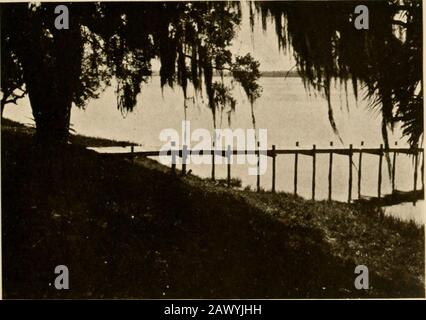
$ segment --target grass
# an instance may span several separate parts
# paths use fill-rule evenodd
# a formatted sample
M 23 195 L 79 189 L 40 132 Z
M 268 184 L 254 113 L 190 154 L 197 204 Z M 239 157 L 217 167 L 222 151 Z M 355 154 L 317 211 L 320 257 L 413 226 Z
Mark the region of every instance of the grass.
M 89 137 L 84 135 L 70 134 L 70 142 L 75 145 L 81 145 L 87 147 L 116 147 L 137 146 L 137 144 L 132 142 L 126 141 L 121 141 L 112 139 L 108 139 L 97 137 Z M 32 135 L 35 133 L 35 129 L 33 126 L 20 124 L 12 120 L 6 118 L 2 118 L 1 123 L 2 129 L 10 131 L 17 131 L 27 133 L 28 135 Z
M 336 203 L 310 201 L 283 193 L 256 192 L 227 187 L 219 183 L 189 175 L 183 177 L 171 174 L 169 169 L 152 160 L 137 158 L 134 165 L 116 155 L 101 155 L 77 145 L 71 145 L 53 154 L 42 153 L 33 147 L 31 132 L 16 126 L 2 126 L 2 169 L 3 285 L 5 298 L 275 298 L 424 297 L 424 228 L 387 217 L 374 208 Z M 52 285 L 55 278 L 54 267 L 60 264 L 67 265 L 70 271 L 70 290 L 56 291 Z M 370 290 L 354 289 L 354 269 L 359 263 L 369 267 Z

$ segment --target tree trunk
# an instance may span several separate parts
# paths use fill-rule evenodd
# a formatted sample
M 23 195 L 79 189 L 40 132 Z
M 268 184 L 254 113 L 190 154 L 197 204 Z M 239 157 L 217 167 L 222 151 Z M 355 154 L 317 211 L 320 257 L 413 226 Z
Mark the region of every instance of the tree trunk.
M 57 105 L 56 108 L 62 112 L 42 113 L 35 117 L 36 129 L 36 139 L 38 143 L 47 144 L 55 146 L 58 144 L 64 144 L 68 142 L 69 132 L 69 128 L 71 104 L 65 103 L 62 105 Z M 46 110 L 47 109 L 55 109 L 55 105 L 52 106 L 47 106 Z M 33 105 L 33 109 L 41 109 L 34 106 Z
M 71 107 L 76 88 L 80 85 L 81 63 L 83 51 L 80 28 L 75 18 L 73 28 L 66 30 L 58 30 L 53 26 L 54 16 L 49 16 L 49 28 L 51 37 L 46 37 L 46 32 L 43 26 L 42 16 L 35 15 L 28 19 L 28 24 L 26 28 L 27 36 L 22 41 L 27 41 L 18 46 L 22 50 L 18 52 L 24 71 L 24 78 L 34 118 L 36 126 L 36 143 L 56 148 L 55 147 L 68 143 Z
M 3 98 L 0 103 L 1 105 L 1 118 L 3 118 L 3 114 L 5 106 L 5 102 L 4 104 Z

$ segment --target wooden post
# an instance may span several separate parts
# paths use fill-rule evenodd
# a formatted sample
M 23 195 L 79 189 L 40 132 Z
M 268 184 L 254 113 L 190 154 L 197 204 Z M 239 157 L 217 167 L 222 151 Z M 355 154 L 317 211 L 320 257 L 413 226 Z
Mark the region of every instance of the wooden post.
M 414 147 L 414 185 L 413 187 L 414 193 L 417 189 L 417 185 L 418 167 L 418 148 L 416 144 Z
M 183 145 L 182 154 L 182 175 L 185 175 L 186 173 L 186 162 L 187 152 L 188 148 L 187 145 Z
M 313 168 L 312 173 L 312 200 L 315 200 L 315 190 L 316 166 L 316 146 L 314 143 L 312 153 L 312 164 Z
M 134 164 L 134 147 L 132 144 L 131 149 L 131 163 Z
M 176 145 L 175 141 L 172 141 L 171 144 L 172 148 L 171 151 L 172 167 L 172 172 L 175 173 L 176 173 L 176 153 L 174 149 L 175 145 Z
M 276 146 L 274 145 L 272 145 L 272 193 L 275 193 L 276 173 L 276 152 L 275 154 Z
M 348 203 L 350 203 L 352 199 L 352 166 L 353 150 L 353 146 L 351 143 L 349 146 L 349 169 L 348 194 Z
M 231 185 L 231 147 L 229 144 L 227 147 L 226 157 L 227 159 L 227 184 L 229 188 Z
M 393 154 L 392 169 L 392 195 L 395 191 L 395 183 L 396 167 L 396 161 L 397 153 L 395 150 Z M 395 147 L 397 146 L 397 142 L 395 142 Z
M 361 148 L 359 154 L 358 172 L 358 199 L 361 199 L 361 188 L 362 170 L 362 155 L 363 153 Z M 361 145 L 362 148 L 364 146 L 364 142 L 362 140 Z
M 424 190 L 424 160 L 425 162 L 424 155 L 424 149 L 422 152 L 422 161 L 421 168 L 422 184 L 422 190 Z
M 211 173 L 212 179 L 214 182 L 215 178 L 215 150 L 216 152 L 215 147 L 215 141 L 213 141 L 212 148 L 212 166 Z
M 297 150 L 295 154 L 294 171 L 294 195 L 297 196 L 297 188 L 298 170 L 298 155 Z M 299 142 L 296 142 L 296 147 L 298 147 L 299 146 Z
M 333 151 L 330 151 L 329 158 L 329 165 L 328 182 L 328 201 L 331 201 L 332 199 L 332 178 L 333 160 Z M 331 140 L 330 145 L 331 148 L 333 146 L 333 142 Z
M 378 197 L 380 200 L 381 196 L 381 192 L 382 174 L 382 169 L 383 151 L 383 144 L 380 144 L 379 159 L 378 179 Z
M 258 140 L 257 145 L 257 157 L 258 155 L 257 164 L 257 192 L 260 192 L 260 152 L 259 150 L 260 144 Z

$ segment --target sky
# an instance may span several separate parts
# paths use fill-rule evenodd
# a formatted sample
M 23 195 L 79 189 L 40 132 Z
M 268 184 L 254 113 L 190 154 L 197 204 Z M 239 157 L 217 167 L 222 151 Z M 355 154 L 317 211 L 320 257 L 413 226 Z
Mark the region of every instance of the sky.
M 260 62 L 260 71 L 271 71 L 288 70 L 292 68 L 295 64 L 293 57 L 286 52 L 279 51 L 277 38 L 275 32 L 274 25 L 272 21 L 268 19 L 267 28 L 266 33 L 262 28 L 262 27 L 259 15 L 255 20 L 254 32 L 251 31 L 249 19 L 249 7 L 248 3 L 242 3 L 242 22 L 236 38 L 231 49 L 234 54 L 244 55 L 247 53 L 251 53 L 253 57 Z

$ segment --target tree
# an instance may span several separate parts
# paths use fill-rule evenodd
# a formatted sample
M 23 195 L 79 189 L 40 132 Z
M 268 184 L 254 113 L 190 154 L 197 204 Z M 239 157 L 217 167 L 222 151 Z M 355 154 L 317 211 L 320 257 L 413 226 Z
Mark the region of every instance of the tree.
M 3 116 L 4 108 L 6 104 L 11 103 L 17 104 L 18 100 L 26 95 L 26 91 L 24 88 L 24 84 L 22 68 L 17 60 L 17 56 L 12 53 L 2 57 L 1 77 L 2 89 L 2 99 L 0 100 L 1 108 L 1 116 Z M 10 52 L 9 47 L 10 45 L 6 38 L 1 44 L 5 52 Z
M 135 107 L 142 83 L 151 75 L 151 59 L 158 58 L 161 63 L 161 86 L 178 84 L 182 88 L 185 99 L 189 81 L 198 92 L 205 87 L 214 118 L 216 113 L 218 97 L 229 95 L 229 89 L 212 80 L 214 72 L 231 71 L 253 99 L 257 94 L 251 91 L 254 87 L 252 83 L 259 77 L 258 65 L 251 56 L 233 57 L 229 49 L 241 16 L 239 2 L 177 2 L 139 3 L 90 3 L 68 4 L 70 15 L 70 25 L 68 30 L 57 30 L 54 25 L 55 17 L 54 9 L 59 4 L 2 4 L 1 28 L 2 48 L 2 106 L 9 101 L 19 99 L 15 91 L 20 89 L 28 94 L 36 125 L 37 141 L 53 146 L 67 142 L 72 104 L 83 108 L 89 99 L 95 98 L 108 86 L 116 84 L 117 109 L 131 111 Z
M 266 30 L 266 19 L 271 17 L 275 22 L 275 29 L 280 47 L 293 52 L 298 68 L 306 87 L 311 87 L 325 94 L 328 101 L 329 111 L 329 120 L 334 131 L 339 132 L 333 116 L 333 110 L 330 100 L 330 87 L 333 80 L 346 87 L 350 81 L 357 96 L 359 86 L 366 86 L 371 108 L 379 110 L 382 116 L 382 135 L 386 146 L 388 146 L 388 128 L 392 129 L 396 123 L 400 123 L 404 134 L 412 146 L 420 142 L 423 135 L 423 95 L 422 72 L 422 5 L 420 0 L 386 1 L 362 1 L 369 8 L 369 30 L 359 30 L 354 27 L 354 10 L 357 3 L 351 1 L 303 2 L 256 2 L 252 14 L 258 13 L 262 16 L 263 26 Z
M 142 84 L 151 74 L 151 59 L 158 58 L 161 62 L 161 85 L 180 85 L 185 96 L 190 82 L 198 92 L 205 88 L 216 127 L 216 110 L 223 110 L 227 103 L 233 111 L 235 102 L 223 80 L 224 71 L 230 72 L 242 85 L 252 104 L 260 94 L 258 64 L 251 56 L 233 57 L 229 47 L 235 35 L 235 27 L 240 23 L 241 15 L 239 2 L 188 2 L 140 3 L 99 3 L 67 4 L 70 8 L 70 30 L 56 30 L 54 9 L 57 4 L 2 4 L 1 30 L 2 48 L 1 64 L 2 110 L 6 103 L 13 102 L 28 93 L 36 125 L 38 140 L 50 144 L 67 141 L 71 106 L 84 107 L 89 99 L 97 97 L 107 86 L 116 85 L 117 105 L 121 111 L 131 111 L 135 106 Z M 362 2 L 369 7 L 370 25 L 368 30 L 357 30 L 354 26 L 354 3 L 349 1 L 329 2 L 255 2 L 255 11 L 251 6 L 251 22 L 256 14 L 261 15 L 266 29 L 266 19 L 271 16 L 275 22 L 275 31 L 282 49 L 291 49 L 307 90 L 311 87 L 324 93 L 328 101 L 330 122 L 334 131 L 338 134 L 330 98 L 330 88 L 333 80 L 346 87 L 351 82 L 356 96 L 360 86 L 366 86 L 371 107 L 379 110 L 382 115 L 382 135 L 388 147 L 387 130 L 399 122 L 411 145 L 417 144 L 423 135 L 422 36 L 422 17 L 421 2 L 415 0 Z M 223 77 L 219 82 L 212 79 L 216 71 Z

